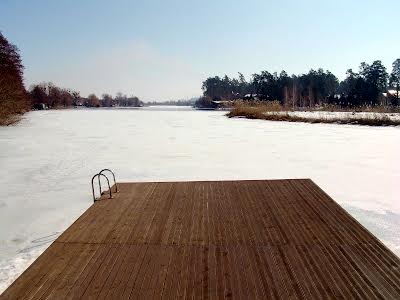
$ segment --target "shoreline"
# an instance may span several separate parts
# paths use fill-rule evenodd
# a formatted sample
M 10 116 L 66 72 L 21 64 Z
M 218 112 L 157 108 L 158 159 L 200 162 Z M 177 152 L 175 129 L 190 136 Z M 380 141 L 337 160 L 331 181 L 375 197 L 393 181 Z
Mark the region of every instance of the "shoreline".
M 309 111 L 268 111 L 261 108 L 255 107 L 240 106 L 232 109 L 226 116 L 230 118 L 240 117 L 250 119 L 257 119 L 271 121 L 297 122 L 315 124 L 330 124 L 351 125 L 372 126 L 377 127 L 396 126 L 400 126 L 400 114 L 391 113 L 369 112 L 347 112 Z M 392 118 L 392 116 L 397 116 L 397 118 Z
M 4 118 L 0 118 L 0 127 L 4 127 L 14 125 L 21 121 L 22 117 L 25 113 L 21 114 L 18 114 L 9 116 Z

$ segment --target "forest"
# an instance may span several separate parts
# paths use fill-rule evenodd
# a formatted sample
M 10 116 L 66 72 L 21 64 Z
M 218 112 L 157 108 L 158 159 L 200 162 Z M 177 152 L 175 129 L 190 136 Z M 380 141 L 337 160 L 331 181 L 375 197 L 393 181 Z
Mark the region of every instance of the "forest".
M 247 82 L 242 73 L 239 73 L 238 78 L 231 78 L 226 75 L 222 77 L 217 76 L 208 78 L 202 83 L 203 97 L 198 101 L 197 106 L 204 106 L 211 105 L 217 101 L 238 100 L 279 101 L 281 105 L 296 107 L 310 107 L 331 104 L 342 107 L 383 106 L 399 106 L 400 74 L 400 59 L 396 59 L 392 65 L 392 71 L 390 75 L 380 60 L 376 60 L 370 64 L 364 62 L 360 64 L 359 71 L 355 73 L 351 68 L 347 71 L 345 79 L 341 82 L 332 72 L 321 69 L 315 70 L 311 69 L 308 73 L 299 75 L 289 75 L 284 71 L 272 73 L 265 71 L 253 74 Z

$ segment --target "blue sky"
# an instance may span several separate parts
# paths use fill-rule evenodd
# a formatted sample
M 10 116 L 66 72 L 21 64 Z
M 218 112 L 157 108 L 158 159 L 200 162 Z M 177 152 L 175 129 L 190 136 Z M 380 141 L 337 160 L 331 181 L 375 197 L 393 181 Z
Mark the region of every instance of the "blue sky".
M 392 62 L 400 56 L 399 20 L 400 0 L 377 1 L 367 0 L 337 0 L 225 1 L 179 1 L 75 0 L 54 1 L 46 0 L 0 0 L 0 29 L 9 40 L 20 48 L 25 68 L 26 85 L 44 81 L 51 81 L 58 85 L 79 90 L 85 97 L 89 92 L 114 94 L 118 92 L 136 95 L 145 100 L 177 99 L 201 95 L 201 82 L 209 76 L 227 74 L 234 77 L 241 71 L 248 79 L 251 74 L 265 70 L 272 72 L 284 69 L 289 73 L 299 74 L 318 67 L 330 70 L 342 79 L 348 67 L 357 70 L 360 62 L 381 59 L 390 72 Z

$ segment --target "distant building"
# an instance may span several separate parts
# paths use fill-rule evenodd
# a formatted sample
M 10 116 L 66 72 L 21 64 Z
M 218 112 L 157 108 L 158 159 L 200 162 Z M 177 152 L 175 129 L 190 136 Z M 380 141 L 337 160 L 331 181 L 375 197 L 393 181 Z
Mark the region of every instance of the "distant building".
M 256 94 L 248 94 L 244 95 L 243 99 L 246 100 L 260 100 L 261 96 L 262 95 Z
M 44 110 L 48 109 L 48 108 L 47 104 L 43 103 L 35 103 L 33 106 L 34 109 L 39 110 Z
M 397 90 L 390 89 L 392 90 L 387 90 L 387 92 L 381 94 L 380 99 L 380 104 L 383 105 L 387 106 L 388 105 L 397 105 L 397 100 L 396 100 L 400 95 L 400 91 L 399 94 Z
M 392 96 L 397 97 L 398 93 L 398 91 L 396 90 L 389 90 L 388 89 L 387 94 Z M 400 92 L 399 93 L 400 95 Z
M 84 106 L 85 104 L 88 100 L 87 98 L 81 98 L 83 97 L 79 98 L 78 98 L 74 100 L 73 105 L 76 107 Z

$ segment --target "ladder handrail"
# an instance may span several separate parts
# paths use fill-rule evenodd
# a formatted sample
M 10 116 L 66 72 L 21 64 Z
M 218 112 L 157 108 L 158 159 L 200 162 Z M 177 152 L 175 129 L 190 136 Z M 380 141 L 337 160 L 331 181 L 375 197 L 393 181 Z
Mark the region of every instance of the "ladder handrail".
M 102 176 L 106 178 L 109 190 L 109 199 L 113 198 L 112 197 L 112 194 L 110 185 L 108 177 L 103 174 L 98 173 L 93 176 L 91 181 L 92 187 L 92 189 L 93 199 L 95 203 L 96 201 L 94 187 L 94 180 L 97 176 L 98 178 L 99 182 L 100 198 L 101 196 L 101 187 L 100 176 Z
M 115 188 L 115 193 L 119 192 L 118 191 L 118 189 L 116 181 L 114 172 L 107 168 L 103 169 L 97 174 L 99 174 L 103 175 L 102 173 L 105 171 L 107 171 L 111 173 L 113 177 Z M 100 190 L 101 192 L 101 187 Z

